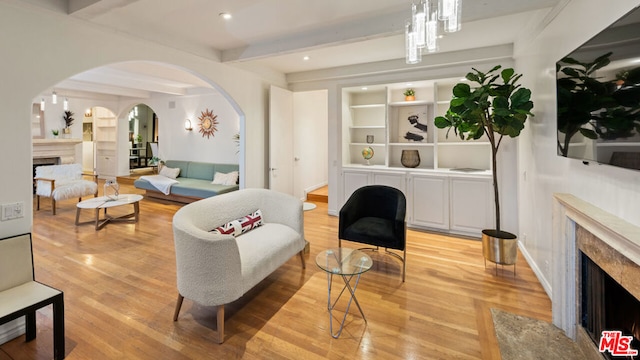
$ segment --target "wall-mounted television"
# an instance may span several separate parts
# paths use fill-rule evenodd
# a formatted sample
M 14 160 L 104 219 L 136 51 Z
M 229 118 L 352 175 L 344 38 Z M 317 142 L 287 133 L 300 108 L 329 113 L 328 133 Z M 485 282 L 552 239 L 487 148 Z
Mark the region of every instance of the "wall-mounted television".
M 587 163 L 592 161 L 605 164 L 640 170 L 640 7 L 637 7 L 599 33 L 594 37 L 556 63 L 557 109 L 557 152 L 560 156 L 579 159 Z

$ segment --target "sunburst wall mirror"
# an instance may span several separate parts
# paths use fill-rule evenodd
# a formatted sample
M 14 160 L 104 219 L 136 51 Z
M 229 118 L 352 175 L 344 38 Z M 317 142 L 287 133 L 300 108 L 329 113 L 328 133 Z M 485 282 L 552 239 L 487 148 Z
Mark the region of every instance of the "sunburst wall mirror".
M 218 122 L 217 119 L 217 115 L 214 115 L 212 110 L 206 109 L 202 111 L 200 117 L 198 118 L 200 122 L 199 123 L 199 131 L 204 138 L 205 136 L 208 138 L 211 136 L 215 136 L 214 133 L 217 129 Z

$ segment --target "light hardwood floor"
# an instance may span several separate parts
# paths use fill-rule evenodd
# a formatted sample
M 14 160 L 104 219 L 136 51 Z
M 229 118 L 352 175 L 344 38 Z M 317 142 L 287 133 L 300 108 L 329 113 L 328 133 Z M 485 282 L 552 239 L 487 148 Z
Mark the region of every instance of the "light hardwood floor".
M 226 307 L 225 343 L 216 345 L 216 310 L 195 304 L 186 298 L 178 322 L 172 321 L 177 293 L 175 283 L 175 259 L 171 225 L 172 215 L 181 205 L 144 199 L 140 204 L 141 218 L 138 224 L 110 224 L 96 232 L 92 225 L 74 226 L 75 204 L 72 200 L 58 202 L 58 215 L 52 216 L 47 203 L 34 215 L 33 242 L 36 279 L 64 291 L 65 298 L 67 359 L 418 359 L 500 359 L 489 308 L 496 308 L 547 321 L 552 317 L 550 300 L 520 254 L 515 278 L 511 266 L 495 274 L 492 266 L 485 269 L 479 241 L 408 230 L 407 282 L 401 283 L 399 261 L 388 256 L 374 254 L 374 268 L 363 275 L 356 294 L 368 321 L 364 322 L 354 306 L 349 313 L 345 330 L 338 340 L 329 335 L 326 276 L 315 264 L 315 256 L 325 248 L 337 246 L 337 217 L 327 216 L 327 205 L 320 202 L 315 210 L 305 212 L 305 237 L 310 243 L 306 270 L 301 269 L 300 258 L 294 257 L 241 299 Z M 38 311 L 38 336 L 33 342 L 25 343 L 23 335 L 0 347 L 0 359 L 52 359 L 51 308 Z M 122 185 L 121 193 L 141 193 L 131 186 Z M 90 219 L 91 213 L 87 210 L 82 219 Z M 337 308 L 344 309 L 342 301 Z

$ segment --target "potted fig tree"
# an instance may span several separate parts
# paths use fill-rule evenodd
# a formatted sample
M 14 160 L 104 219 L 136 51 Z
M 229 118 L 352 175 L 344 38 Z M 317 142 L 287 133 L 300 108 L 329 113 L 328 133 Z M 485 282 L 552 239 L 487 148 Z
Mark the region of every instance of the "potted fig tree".
M 66 110 L 68 111 L 64 111 L 63 119 L 65 123 L 65 127 L 63 129 L 64 134 L 69 135 L 71 132 L 71 126 L 73 123 L 75 119 L 73 117 L 74 113 L 72 111 Z
M 534 103 L 530 100 L 532 91 L 517 84 L 522 74 L 516 74 L 512 68 L 507 68 L 497 72 L 503 67 L 499 65 L 484 73 L 476 69 L 466 75 L 466 79 L 479 85 L 473 87 L 466 83 L 457 83 L 453 89 L 453 96 L 446 114 L 435 118 L 435 127 L 453 129 L 455 134 L 465 140 L 476 140 L 485 135 L 491 147 L 492 170 L 495 211 L 495 228 L 482 230 L 483 255 L 486 259 L 499 264 L 515 264 L 517 252 L 517 236 L 509 232 L 502 230 L 500 219 L 500 201 L 499 197 L 497 155 L 504 136 L 515 137 L 519 136 L 524 127 L 527 116 L 534 116 L 531 112 Z

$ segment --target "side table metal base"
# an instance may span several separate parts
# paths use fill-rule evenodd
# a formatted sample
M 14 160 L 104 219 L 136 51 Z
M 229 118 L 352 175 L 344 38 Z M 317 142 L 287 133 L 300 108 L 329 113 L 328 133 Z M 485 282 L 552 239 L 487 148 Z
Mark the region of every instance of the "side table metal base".
M 342 278 L 345 284 L 332 305 L 331 298 L 332 281 L 333 273 L 327 273 L 328 289 L 328 305 L 330 329 L 331 336 L 337 339 L 341 335 L 351 303 L 355 300 L 356 305 L 366 324 L 366 318 L 355 295 L 356 290 L 362 273 L 355 275 L 340 275 Z M 345 290 L 345 288 L 349 290 L 350 295 L 345 312 L 338 331 L 334 335 L 333 328 L 333 318 L 332 311 Z M 354 286 L 351 288 L 350 281 L 356 275 L 356 280 Z

